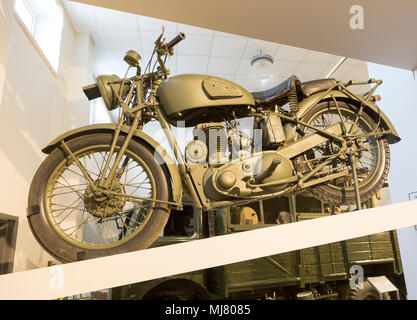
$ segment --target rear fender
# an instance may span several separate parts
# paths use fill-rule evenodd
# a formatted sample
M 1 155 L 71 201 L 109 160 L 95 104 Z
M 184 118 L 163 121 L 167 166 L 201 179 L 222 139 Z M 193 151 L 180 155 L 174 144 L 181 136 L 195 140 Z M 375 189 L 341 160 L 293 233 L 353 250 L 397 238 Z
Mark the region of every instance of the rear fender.
M 182 184 L 180 175 L 176 164 L 167 152 L 158 142 L 140 130 L 136 130 L 134 133 L 133 138 L 142 142 L 149 147 L 149 149 L 156 153 L 156 158 L 162 159 L 161 165 L 165 166 L 171 178 L 172 190 L 172 202 L 181 203 L 182 195 Z M 47 154 L 49 154 L 59 146 L 62 140 L 67 141 L 74 138 L 94 133 L 104 133 L 108 132 L 113 133 L 116 128 L 116 124 L 97 124 L 86 126 L 69 131 L 61 135 L 49 143 L 42 151 Z M 121 131 L 122 134 L 127 134 L 130 128 L 127 126 L 122 126 Z
M 299 104 L 299 110 L 297 114 L 297 118 L 302 120 L 305 114 L 319 101 L 325 101 L 332 100 L 332 96 L 336 99 L 340 101 L 344 101 L 353 104 L 359 105 L 362 103 L 360 101 L 351 97 L 344 92 L 337 90 L 332 90 L 323 97 L 323 92 L 316 93 L 303 100 Z M 391 133 L 386 135 L 388 143 L 392 144 L 400 141 L 401 139 L 393 125 L 387 116 L 383 112 L 379 107 L 370 101 L 368 101 L 364 108 L 364 112 L 368 114 L 375 122 L 379 124 L 380 129 L 385 130 L 391 130 Z

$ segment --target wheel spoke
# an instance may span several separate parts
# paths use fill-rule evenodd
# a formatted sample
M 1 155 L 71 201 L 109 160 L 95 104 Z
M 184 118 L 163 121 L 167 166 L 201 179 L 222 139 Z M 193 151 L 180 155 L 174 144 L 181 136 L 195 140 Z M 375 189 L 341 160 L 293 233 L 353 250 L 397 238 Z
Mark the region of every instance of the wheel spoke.
M 78 196 L 81 200 L 83 200 L 83 196 L 78 193 L 78 191 L 73 188 L 70 187 L 70 189 L 72 189 Z M 70 185 L 70 184 L 61 174 L 61 178 L 66 182 L 69 187 Z
M 54 193 L 53 196 L 57 196 L 62 195 L 74 193 L 74 191 L 66 191 L 68 192 Z M 77 191 L 85 191 L 86 189 L 87 188 L 80 190 Z
M 99 236 L 101 236 L 105 243 L 106 242 L 107 242 L 102 234 L 102 233 L 104 229 L 104 226 L 103 223 L 101 227 L 100 227 L 97 221 L 95 221 L 97 226 L 99 229 L 99 230 L 96 236 L 92 242 L 92 244 L 96 244 L 97 243 L 95 242 L 99 240 Z
M 62 208 L 63 209 L 54 209 L 54 213 L 55 212 L 63 211 L 58 215 L 55 217 L 57 217 L 64 212 L 69 209 L 77 208 L 85 205 L 80 204 L 76 206 L 73 206 L 73 204 L 74 204 L 80 200 L 81 199 L 76 199 L 69 205 L 68 206 L 55 203 L 51 203 L 52 206 L 58 206 Z
M 108 233 L 109 233 L 110 238 L 112 241 L 114 237 L 113 237 L 111 232 L 108 227 L 107 223 L 107 219 L 103 219 L 103 224 L 104 224 L 106 228 Z M 113 240 L 112 242 L 114 242 Z
M 100 168 L 100 167 L 97 160 L 95 156 L 95 153 L 93 153 L 92 156 L 95 163 L 97 167 L 98 170 L 99 168 L 99 175 L 101 171 Z M 90 159 L 91 159 L 91 155 L 88 155 Z
M 77 208 L 73 208 L 69 213 L 65 215 L 65 216 L 61 221 L 56 224 L 59 225 L 69 216 L 76 210 L 78 210 Z
M 74 184 L 71 186 L 65 185 L 61 183 L 59 181 L 55 182 L 62 185 L 63 186 L 59 187 L 58 186 L 53 189 L 60 189 L 65 188 L 74 189 L 72 188 L 80 186 L 84 186 L 88 185 L 86 183 L 82 184 Z
M 134 220 L 130 217 L 129 217 L 125 214 L 121 213 L 120 215 L 122 215 L 126 218 L 124 219 L 129 219 L 131 223 L 132 222 L 135 223 L 139 225 L 139 222 L 138 224 L 137 219 L 134 219 Z
M 141 174 L 145 171 L 142 169 L 142 171 L 133 178 L 127 182 L 129 183 L 133 181 L 135 179 Z

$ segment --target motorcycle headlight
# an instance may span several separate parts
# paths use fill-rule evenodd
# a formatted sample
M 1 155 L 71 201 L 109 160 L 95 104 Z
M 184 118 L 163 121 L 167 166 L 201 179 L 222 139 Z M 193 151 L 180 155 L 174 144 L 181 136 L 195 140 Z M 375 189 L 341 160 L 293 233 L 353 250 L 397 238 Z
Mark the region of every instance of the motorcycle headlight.
M 102 75 L 97 78 L 97 83 L 107 109 L 110 111 L 118 107 L 120 103 L 117 97 L 118 93 L 120 96 L 124 101 L 128 93 L 130 88 L 130 84 L 128 81 L 123 84 L 123 88 L 120 91 L 121 85 L 121 79 L 116 75 Z M 121 95 L 120 92 L 121 91 Z

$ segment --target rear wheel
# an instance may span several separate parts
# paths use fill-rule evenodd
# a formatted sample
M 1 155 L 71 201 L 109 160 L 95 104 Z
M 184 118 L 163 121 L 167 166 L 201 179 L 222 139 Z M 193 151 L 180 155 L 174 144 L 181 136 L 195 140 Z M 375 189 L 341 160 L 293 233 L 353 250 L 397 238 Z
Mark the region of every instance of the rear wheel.
M 361 202 L 371 198 L 385 183 L 388 173 L 390 161 L 390 155 L 387 141 L 382 137 L 376 137 L 369 134 L 379 132 L 378 126 L 370 116 L 363 112 L 358 116 L 359 107 L 339 101 L 337 103 L 338 109 L 333 101 L 319 103 L 307 112 L 302 121 L 319 128 L 324 129 L 337 123 L 343 121 L 346 127 L 345 137 L 349 137 L 356 160 L 358 183 Z M 352 163 L 348 153 L 334 159 L 318 172 L 317 178 L 348 170 L 348 174 L 308 188 L 310 192 L 318 198 L 327 202 L 340 205 L 345 204 L 355 204 L 355 196 Z M 313 148 L 296 158 L 295 165 L 304 173 L 308 173 L 340 150 L 340 144 L 328 140 Z M 301 127 L 300 137 L 307 136 L 316 132 L 311 128 Z
M 113 134 L 100 133 L 76 138 L 66 143 L 93 182 L 94 187 L 88 183 L 78 164 L 61 147 L 54 150 L 41 165 L 33 179 L 29 194 L 29 207 L 39 205 L 39 213 L 35 212 L 28 217 L 29 223 L 36 238 L 45 249 L 59 260 L 66 262 L 99 257 L 147 248 L 151 245 L 163 229 L 169 217 L 169 205 L 143 200 L 138 198 L 169 200 L 169 183 L 163 169 L 154 157 L 151 151 L 133 139 L 122 157 L 115 177 L 106 190 L 98 189 L 98 182 L 103 175 L 105 163 L 108 157 Z M 112 165 L 125 138 L 121 137 L 117 141 L 115 151 L 110 161 Z

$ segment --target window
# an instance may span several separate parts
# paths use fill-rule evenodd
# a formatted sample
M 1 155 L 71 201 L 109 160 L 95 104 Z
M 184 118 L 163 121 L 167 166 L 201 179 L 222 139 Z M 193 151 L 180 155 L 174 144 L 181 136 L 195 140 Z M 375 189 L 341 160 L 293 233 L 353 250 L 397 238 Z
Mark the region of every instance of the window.
M 22 20 L 28 29 L 31 33 L 31 34 L 35 34 L 34 33 L 35 15 L 33 9 L 23 0 L 17 0 L 15 4 L 15 9 L 19 16 Z
M 0 212 L 0 274 L 11 273 L 13 270 L 13 265 L 15 253 L 16 240 L 18 223 L 18 218 L 14 216 L 7 215 Z
M 15 11 L 27 28 L 54 69 L 57 72 L 59 61 L 59 55 L 63 24 L 63 15 L 62 8 L 58 5 L 56 0 L 16 0 L 15 7 Z

